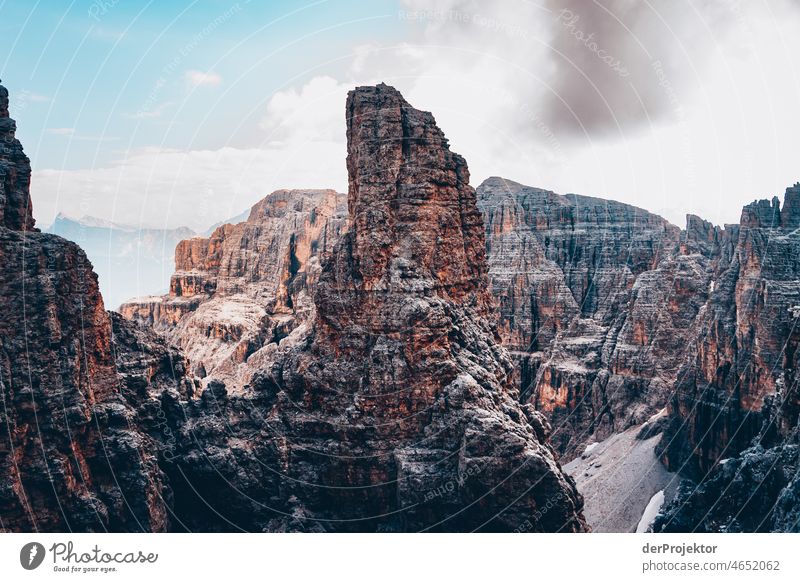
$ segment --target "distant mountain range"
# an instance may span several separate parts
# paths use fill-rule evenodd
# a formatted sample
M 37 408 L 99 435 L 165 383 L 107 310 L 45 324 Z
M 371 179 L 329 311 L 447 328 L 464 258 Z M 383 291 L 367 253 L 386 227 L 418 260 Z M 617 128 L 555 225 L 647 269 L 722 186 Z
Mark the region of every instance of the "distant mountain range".
M 77 243 L 84 249 L 98 276 L 101 290 L 107 309 L 117 309 L 122 302 L 132 297 L 166 292 L 170 276 L 174 269 L 174 251 L 178 242 L 196 235 L 191 229 L 184 227 L 172 229 L 139 228 L 134 226 L 116 223 L 89 216 L 76 219 L 59 214 L 47 231 Z
M 177 242 L 200 235 L 209 236 L 222 224 L 235 224 L 246 221 L 250 211 L 249 207 L 240 214 L 214 224 L 202 233 L 197 233 L 186 227 L 170 229 L 142 228 L 127 224 L 114 222 L 88 215 L 78 219 L 59 213 L 53 223 L 46 231 L 77 243 L 84 249 L 98 276 L 101 290 L 107 309 L 117 310 L 122 303 L 135 297 L 166 293 L 171 275 L 175 268 L 174 255 Z
M 230 218 L 226 220 L 217 222 L 212 225 L 201 234 L 205 237 L 208 237 L 219 227 L 225 224 L 236 224 L 247 221 L 250 214 L 251 209 L 247 208 L 239 214 Z

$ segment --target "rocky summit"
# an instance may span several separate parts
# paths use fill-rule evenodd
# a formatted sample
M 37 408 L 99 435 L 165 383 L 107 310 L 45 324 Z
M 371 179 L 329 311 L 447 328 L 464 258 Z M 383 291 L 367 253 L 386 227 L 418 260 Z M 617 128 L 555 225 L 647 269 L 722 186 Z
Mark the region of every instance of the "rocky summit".
M 479 205 L 484 214 L 492 288 L 501 309 L 500 327 L 504 342 L 515 357 L 522 398 L 547 415 L 554 427 L 553 444 L 566 459 L 574 458 L 590 442 L 599 441 L 643 423 L 665 406 L 679 367 L 683 363 L 690 338 L 697 332 L 696 319 L 706 300 L 711 277 L 711 259 L 691 247 L 692 231 L 682 231 L 662 218 L 627 204 L 577 195 L 560 195 L 500 178 L 490 178 L 478 187 Z
M 349 94 L 347 105 L 349 227 L 321 272 L 317 297 L 317 316 L 308 349 L 297 352 L 276 383 L 284 385 L 301 420 L 295 431 L 304 460 L 295 470 L 313 466 L 329 476 L 323 484 L 339 483 L 349 474 L 345 490 L 322 492 L 323 481 L 309 482 L 307 472 L 297 473 L 297 480 L 305 482 L 307 509 L 315 513 L 337 507 L 337 516 L 367 527 L 412 530 L 580 531 L 584 527 L 574 483 L 562 472 L 547 442 L 547 422 L 530 407 L 521 406 L 512 378 L 511 360 L 500 342 L 488 280 L 482 222 L 465 160 L 452 152 L 430 113 L 414 110 L 394 88 L 382 85 L 359 88 Z M 310 424 L 320 433 L 309 439 Z
M 105 312 L 92 268 L 78 247 L 55 236 L 32 232 L 33 222 L 17 218 L 2 229 L 4 309 L 15 316 L 3 321 L 4 440 L 0 458 L 4 479 L 0 499 L 4 530 L 91 531 L 582 531 L 587 529 L 581 513 L 582 501 L 548 443 L 549 427 L 543 416 L 519 402 L 512 362 L 501 343 L 488 279 L 483 226 L 465 161 L 451 150 L 430 114 L 413 109 L 394 88 L 381 85 L 351 91 L 347 104 L 349 186 L 346 233 L 339 237 L 341 197 L 332 191 L 279 191 L 254 208 L 246 224 L 219 227 L 208 239 L 191 239 L 178 246 L 170 296 L 129 302 L 125 318 Z M 21 147 L 5 175 L 4 216 L 30 215 L 26 165 L 16 165 Z M 230 302 L 243 304 L 251 318 L 229 313 Z
M 655 525 L 656 531 L 794 531 L 800 529 L 800 480 L 798 476 L 798 414 L 800 407 L 797 371 L 799 363 L 800 317 L 800 183 L 786 190 L 782 209 L 778 199 L 756 201 L 742 209 L 741 222 L 703 238 L 718 257 L 713 288 L 703 314 L 698 336 L 693 340 L 686 364 L 681 368 L 668 408 L 670 418 L 661 447 L 665 464 L 691 478 Z
M 573 195 L 562 196 L 494 177 L 478 187 L 479 205 L 484 213 L 492 289 L 500 304 L 500 334 L 516 359 L 522 399 L 546 415 L 553 427 L 552 443 L 563 459 L 591 457 L 594 446 L 610 446 L 625 430 L 641 427 L 640 438 L 647 440 L 663 432 L 655 450 L 666 468 L 686 479 L 653 525 L 655 531 L 794 531 L 798 529 L 797 429 L 798 421 L 797 345 L 800 316 L 800 273 L 796 257 L 800 256 L 800 184 L 787 189 L 781 206 L 779 199 L 754 201 L 743 209 L 740 223 L 720 228 L 689 214 L 684 231 L 653 215 L 620 203 Z M 593 488 L 593 475 L 587 471 L 580 479 Z M 600 494 L 588 488 L 587 497 L 594 500 Z
M 708 303 L 704 311 L 701 332 L 693 343 L 688 363 L 681 369 L 669 408 L 674 420 L 668 431 L 671 442 L 663 448 L 667 464 L 701 477 L 720 460 L 740 451 L 762 432 L 762 440 L 773 441 L 776 437 L 789 435 L 797 425 L 799 405 L 795 373 L 798 362 L 797 344 L 800 339 L 800 239 L 797 208 L 800 203 L 800 184 L 786 190 L 783 213 L 778 198 L 751 203 L 743 209 L 740 224 L 727 228 L 712 239 L 719 259 Z
M 316 317 L 305 333 L 282 341 L 270 364 L 262 365 L 242 394 L 229 394 L 223 385 L 212 382 L 176 431 L 180 435 L 204 434 L 199 450 L 179 451 L 177 464 L 197 494 L 193 504 L 178 508 L 180 515 L 196 519 L 209 504 L 214 528 L 240 527 L 273 531 L 315 530 L 334 531 L 582 531 L 581 498 L 559 466 L 547 442 L 548 424 L 531 406 L 522 406 L 511 378 L 512 365 L 506 351 L 500 346 L 487 276 L 482 223 L 464 159 L 450 151 L 432 116 L 411 107 L 394 88 L 381 85 L 353 90 L 347 100 L 349 193 L 348 202 L 349 229 L 338 241 L 322 268 L 315 295 Z

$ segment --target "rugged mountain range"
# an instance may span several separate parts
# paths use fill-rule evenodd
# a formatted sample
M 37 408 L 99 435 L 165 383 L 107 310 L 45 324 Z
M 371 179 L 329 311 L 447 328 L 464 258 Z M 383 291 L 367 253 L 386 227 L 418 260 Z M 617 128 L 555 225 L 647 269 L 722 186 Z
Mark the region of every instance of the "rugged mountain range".
M 196 234 L 188 228 L 165 229 L 143 228 L 106 221 L 88 216 L 76 220 L 60 213 L 46 232 L 57 235 L 78 244 L 84 251 L 91 262 L 98 277 L 105 304 L 110 308 L 116 309 L 124 301 L 136 294 L 141 295 L 163 293 L 166 289 L 165 281 L 175 269 L 174 250 L 179 241 L 192 237 Z
M 700 334 L 693 340 L 686 364 L 681 368 L 669 404 L 670 421 L 661 444 L 666 465 L 691 477 L 655 525 L 657 531 L 798 531 L 800 527 L 800 459 L 798 455 L 798 413 L 800 409 L 797 370 L 800 360 L 797 349 L 800 329 L 800 183 L 786 190 L 782 209 L 778 197 L 752 203 L 743 209 L 740 224 L 720 230 L 705 226 L 704 246 L 716 260 L 715 285 L 700 320 Z
M 430 113 L 415 110 L 390 86 L 356 88 L 347 98 L 348 195 L 324 190 L 276 191 L 252 208 L 246 221 L 179 243 L 169 294 L 130 300 L 117 315 L 105 312 L 91 266 L 78 246 L 34 229 L 29 192 L 30 170 L 7 113 L 7 93 L 0 89 L 0 178 L 3 329 L 0 334 L 4 439 L 0 445 L 0 528 L 11 530 L 286 531 L 584 531 L 583 498 L 558 462 L 570 460 L 598 529 L 634 530 L 650 495 L 668 493 L 654 531 L 797 531 L 800 514 L 797 429 L 797 321 L 800 315 L 799 238 L 800 185 L 787 190 L 782 207 L 777 199 L 745 206 L 740 224 L 720 228 L 691 215 L 683 230 L 644 210 L 613 201 L 549 192 L 493 177 L 472 190 L 465 160 L 452 152 Z M 627 483 L 612 461 L 650 487 L 636 496 L 611 494 Z M 684 479 L 674 492 L 675 473 Z
M 548 415 L 554 427 L 553 444 L 569 460 L 589 442 L 601 440 L 646 421 L 666 404 L 678 367 L 682 364 L 698 313 L 705 302 L 711 278 L 710 259 L 687 249 L 692 230 L 682 231 L 659 216 L 622 203 L 577 195 L 564 196 L 493 177 L 478 187 L 479 205 L 484 214 L 492 285 L 501 310 L 501 326 L 505 343 L 516 356 L 523 398 Z
M 320 269 L 320 260 L 328 255 L 346 222 L 346 196 L 331 190 L 284 190 L 273 193 L 251 208 L 247 221 L 219 226 L 208 238 L 197 237 L 180 242 L 175 249 L 176 272 L 171 278 L 169 295 L 137 298 L 122 305 L 120 311 L 124 317 L 142 322 L 164 334 L 191 359 L 194 373 L 208 382 L 213 378 L 224 381 L 231 391 L 248 383 L 260 360 L 266 358 L 277 348 L 278 342 L 314 316 L 313 294 Z
M 489 284 L 482 222 L 465 160 L 452 152 L 430 113 L 415 110 L 391 86 L 360 87 L 348 95 L 347 108 L 349 227 L 325 263 L 316 294 L 317 316 L 306 348 L 293 353 L 282 374 L 299 417 L 292 428 L 304 452 L 302 464 L 332 475 L 357 475 L 359 490 L 331 491 L 321 496 L 318 487 L 302 495 L 311 511 L 329 513 L 333 504 L 350 520 L 367 518 L 391 529 L 512 531 L 523 527 L 532 531 L 580 531 L 585 528 L 574 483 L 560 469 L 546 440 L 547 425 L 537 412 L 522 406 L 510 377 L 511 362 L 500 342 Z M 317 426 L 321 434 L 309 435 L 308 427 Z M 336 421 L 320 424 L 320 418 Z
M 284 315 L 295 322 L 285 327 L 261 322 L 274 332 L 247 382 L 231 375 L 231 392 L 219 378 L 195 380 L 180 352 L 144 326 L 105 312 L 92 268 L 79 247 L 56 236 L 35 232 L 30 214 L 29 167 L 17 140 L 3 161 L 3 310 L 12 315 L 4 320 L 2 352 L 5 439 L 0 454 L 4 487 L 0 495 L 2 527 L 9 530 L 247 530 L 288 531 L 479 530 L 580 531 L 586 529 L 574 483 L 564 474 L 547 442 L 548 426 L 541 415 L 519 402 L 508 354 L 500 344 L 488 282 L 482 223 L 464 159 L 452 153 L 431 115 L 411 108 L 393 88 L 383 86 L 358 88 L 348 98 L 349 229 L 325 255 L 342 198 L 334 192 L 307 192 L 308 205 L 296 204 L 297 193 L 277 193 L 251 212 L 252 220 L 284 224 L 287 253 L 271 254 L 258 245 L 268 241 L 250 221 L 240 228 L 220 227 L 209 240 L 193 239 L 184 244 L 186 274 L 173 279 L 172 298 L 202 295 L 199 307 L 181 313 L 193 318 L 203 305 L 239 294 L 260 303 L 270 321 Z M 254 252 L 227 254 L 225 241 L 240 251 L 252 243 Z M 252 286 L 238 286 L 250 273 Z
M 742 222 L 751 232 L 740 242 L 741 225 L 728 225 L 724 230 L 690 214 L 684 231 L 641 209 L 611 201 L 571 195 L 563 196 L 493 177 L 477 187 L 477 205 L 483 213 L 491 289 L 500 310 L 499 332 L 515 363 L 512 375 L 519 384 L 522 401 L 543 412 L 554 427 L 551 440 L 562 458 L 571 459 L 592 443 L 612 439 L 640 428 L 652 456 L 652 438 L 668 428 L 659 448 L 668 467 L 690 479 L 680 491 L 682 501 L 720 460 L 734 456 L 757 438 L 778 394 L 788 381 L 789 389 L 782 392 L 781 432 L 770 431 L 785 448 L 771 451 L 769 459 L 794 455 L 791 442 L 796 394 L 790 361 L 769 360 L 777 378 L 765 389 L 766 413 L 747 411 L 736 397 L 718 396 L 727 408 L 717 421 L 718 408 L 709 412 L 701 394 L 684 394 L 688 379 L 695 377 L 698 350 L 709 334 L 709 313 L 726 313 L 730 321 L 739 310 L 728 278 L 738 276 L 738 262 L 751 263 L 769 250 L 768 237 L 779 258 L 792 256 L 794 231 L 790 223 L 769 222 L 771 230 L 759 230 L 762 243 L 753 245 L 753 215 L 764 203 L 755 203 L 744 210 Z M 786 346 L 790 360 L 794 352 L 789 320 L 794 321 L 797 286 L 792 264 L 783 258 L 768 271 L 761 267 L 750 272 L 750 279 L 780 290 L 768 321 L 751 312 L 746 321 L 765 332 L 773 321 L 783 321 L 781 335 L 763 345 Z M 127 316 L 142 316 L 174 338 L 186 333 L 171 315 L 153 318 L 147 302 L 124 307 Z M 726 350 L 746 369 L 749 356 L 736 354 L 741 341 L 728 338 Z M 657 488 L 667 484 L 669 474 L 650 479 L 653 456 L 641 474 Z M 793 479 L 792 465 L 773 469 L 785 473 L 773 498 Z M 279 255 L 288 256 L 289 242 L 274 240 L 265 246 L 281 248 Z M 797 188 L 788 189 L 784 207 L 794 207 Z M 234 335 L 218 344 L 223 353 L 238 341 Z M 675 518 L 673 528 L 686 529 L 689 518 Z M 631 523 L 608 515 L 607 509 L 603 523 Z M 592 499 L 602 496 L 590 489 L 597 483 L 584 485 Z M 177 295 L 153 301 L 171 303 L 179 300 Z M 579 482 L 595 483 L 581 472 Z M 728 444 L 727 434 L 735 435 L 735 446 Z M 750 453 L 751 463 L 766 463 Z M 612 473 L 608 482 L 625 481 Z M 241 364 L 243 369 L 253 368 L 246 358 Z M 777 202 L 767 203 L 773 216 Z M 630 448 L 640 459 L 641 447 Z M 711 431 L 699 441 L 699 431 Z M 757 487 L 759 482 L 753 478 L 749 487 Z M 709 458 L 702 465 L 693 459 Z M 740 501 L 728 505 L 741 508 Z M 716 347 L 702 353 L 714 354 Z
M 500 309 L 500 333 L 516 364 L 513 372 L 524 400 L 547 414 L 556 428 L 552 441 L 562 455 L 571 458 L 589 442 L 603 439 L 643 422 L 664 407 L 687 349 L 697 314 L 706 300 L 711 278 L 711 258 L 686 246 L 695 234 L 691 228 L 683 232 L 660 217 L 629 205 L 589 197 L 563 196 L 493 177 L 477 187 L 478 205 L 483 214 L 492 293 Z M 195 238 L 178 245 L 170 295 L 133 300 L 120 307 L 123 315 L 155 327 L 184 350 L 201 376 L 223 380 L 233 390 L 247 383 L 265 348 L 274 349 L 272 338 L 286 336 L 313 312 L 314 271 L 344 228 L 343 196 L 329 192 L 279 191 L 257 204 L 246 223 L 221 227 L 208 239 Z M 296 240 L 309 239 L 298 257 Z M 275 298 L 296 296 L 291 305 Z M 293 292 L 287 294 L 285 282 L 291 280 Z M 698 219 L 690 217 L 690 228 Z
M 647 440 L 664 431 L 656 450 L 667 468 L 687 478 L 654 525 L 656 531 L 796 531 L 800 526 L 800 487 L 797 440 L 799 401 L 796 373 L 800 307 L 800 184 L 787 188 L 782 209 L 778 199 L 756 201 L 743 209 L 740 224 L 719 228 L 691 214 L 683 231 L 644 211 L 619 203 L 577 196 L 562 196 L 494 178 L 479 186 L 479 205 L 484 212 L 493 289 L 500 303 L 504 341 L 517 357 L 523 399 L 545 413 L 553 426 L 553 444 L 567 461 L 598 441 L 612 441 L 630 427 L 641 426 L 640 437 Z

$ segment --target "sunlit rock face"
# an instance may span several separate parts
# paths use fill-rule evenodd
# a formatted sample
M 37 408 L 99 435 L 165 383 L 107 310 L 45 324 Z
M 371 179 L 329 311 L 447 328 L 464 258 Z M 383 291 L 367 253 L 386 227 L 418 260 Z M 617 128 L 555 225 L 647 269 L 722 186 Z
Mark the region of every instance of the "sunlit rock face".
M 208 238 L 196 237 L 179 242 L 175 251 L 176 271 L 171 278 L 169 295 L 137 298 L 122 305 L 120 311 L 124 317 L 151 326 L 183 350 L 192 363 L 192 370 L 207 383 L 213 379 L 224 381 L 230 391 L 236 391 L 249 382 L 253 371 L 276 350 L 280 341 L 313 317 L 314 307 L 312 297 L 320 268 L 320 259 L 329 254 L 346 221 L 346 196 L 331 190 L 278 190 L 254 205 L 246 222 L 219 226 Z
M 778 198 L 756 201 L 743 208 L 740 223 L 702 237 L 708 249 L 718 248 L 714 285 L 699 323 L 700 332 L 692 343 L 668 404 L 669 421 L 661 445 L 662 457 L 667 466 L 689 477 L 674 501 L 664 509 L 654 525 L 654 531 L 796 531 L 800 528 L 797 431 L 800 403 L 797 378 L 800 307 L 800 236 L 797 231 L 800 184 L 787 188 L 782 209 Z
M 77 245 L 35 229 L 30 198 L 30 167 L 8 115 L 8 92 L 0 86 L 0 369 L 0 531 L 586 531 L 582 498 L 559 464 L 591 442 L 646 426 L 640 437 L 656 450 L 667 467 L 689 479 L 653 523 L 656 531 L 796 531 L 798 527 L 798 328 L 800 317 L 800 184 L 788 189 L 784 200 L 759 201 L 744 207 L 740 224 L 720 228 L 690 215 L 684 231 L 645 211 L 621 203 L 540 190 L 495 177 L 472 189 L 465 160 L 453 152 L 431 114 L 414 109 L 391 87 L 381 85 L 354 89 L 346 101 L 349 194 L 326 190 L 280 190 L 254 205 L 247 220 L 179 243 L 169 295 L 131 300 L 118 315 L 106 313 L 91 264 Z
M 523 402 L 531 402 L 553 423 L 553 444 L 565 459 L 576 456 L 586 443 L 598 441 L 644 421 L 664 407 L 666 414 L 648 428 L 646 437 L 664 430 L 657 452 L 669 469 L 690 478 L 655 523 L 656 531 L 797 531 L 797 420 L 800 407 L 796 377 L 798 332 L 796 324 L 800 319 L 799 225 L 800 184 L 787 189 L 782 206 L 778 199 L 756 201 L 743 209 L 740 224 L 718 227 L 690 214 L 682 232 L 649 213 L 619 203 L 574 196 L 561 196 L 494 177 L 478 187 L 478 203 L 485 217 L 490 280 L 501 309 L 500 332 L 516 359 Z
M 777 198 L 755 202 L 743 208 L 740 225 L 727 228 L 721 239 L 727 250 L 719 263 L 715 286 L 704 311 L 700 334 L 679 377 L 669 408 L 674 421 L 670 428 L 671 444 L 664 449 L 666 463 L 696 476 L 702 476 L 721 459 L 737 453 L 751 444 L 756 436 L 762 442 L 773 442 L 789 435 L 797 425 L 798 401 L 796 376 L 800 313 L 800 238 L 797 215 L 800 185 L 786 190 L 783 211 Z

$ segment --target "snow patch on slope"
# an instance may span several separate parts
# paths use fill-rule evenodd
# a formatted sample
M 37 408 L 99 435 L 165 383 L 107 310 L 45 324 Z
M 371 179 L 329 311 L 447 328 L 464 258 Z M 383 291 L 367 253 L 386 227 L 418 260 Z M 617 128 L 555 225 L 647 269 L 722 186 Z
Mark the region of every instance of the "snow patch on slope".
M 662 507 L 665 500 L 664 490 L 659 490 L 650 500 L 636 528 L 636 533 L 645 533 L 649 530 Z
M 584 515 L 594 532 L 635 532 L 654 496 L 661 492 L 665 500 L 671 499 L 677 487 L 679 478 L 664 467 L 655 453 L 656 446 L 662 437 L 660 433 L 644 440 L 636 437 L 648 422 L 612 436 L 605 440 L 588 445 L 583 454 L 563 467 L 575 479 L 578 489 L 585 498 Z

